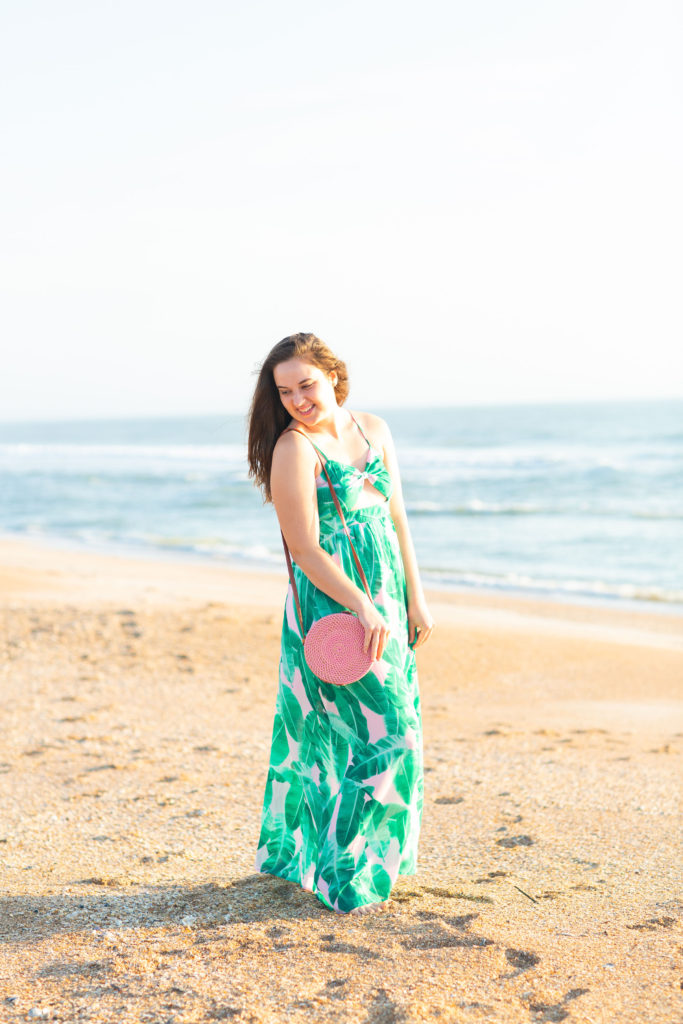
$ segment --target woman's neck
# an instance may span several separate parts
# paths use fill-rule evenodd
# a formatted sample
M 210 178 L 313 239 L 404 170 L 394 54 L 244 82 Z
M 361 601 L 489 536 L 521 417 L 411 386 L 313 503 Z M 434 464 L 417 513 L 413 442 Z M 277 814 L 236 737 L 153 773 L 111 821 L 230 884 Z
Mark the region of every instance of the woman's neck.
M 298 428 L 304 427 L 304 430 L 311 435 L 317 435 L 321 434 L 332 437 L 337 441 L 340 441 L 351 420 L 350 413 L 338 405 L 329 418 L 322 420 L 318 423 L 310 426 L 305 426 L 297 421 L 293 421 L 294 425 Z

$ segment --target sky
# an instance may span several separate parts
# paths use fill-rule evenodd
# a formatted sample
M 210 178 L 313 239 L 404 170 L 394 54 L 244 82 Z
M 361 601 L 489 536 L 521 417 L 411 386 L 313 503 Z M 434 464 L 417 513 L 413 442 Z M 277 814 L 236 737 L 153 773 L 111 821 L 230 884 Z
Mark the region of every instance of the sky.
M 321 336 L 350 366 L 352 408 L 682 396 L 683 138 L 680 129 L 683 7 L 667 0 L 477 0 L 348 0 L 337 2 L 242 0 L 76 2 L 28 1 L 3 4 L 0 25 L 0 420 L 244 412 L 259 363 L 277 340 L 305 330 Z

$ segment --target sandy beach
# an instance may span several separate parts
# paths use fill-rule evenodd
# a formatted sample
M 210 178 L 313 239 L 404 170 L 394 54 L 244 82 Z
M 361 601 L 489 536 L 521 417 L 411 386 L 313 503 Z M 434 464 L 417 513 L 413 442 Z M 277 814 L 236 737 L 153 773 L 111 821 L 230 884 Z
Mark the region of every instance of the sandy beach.
M 286 574 L 239 573 L 219 566 L 84 553 L 6 539 L 0 542 L 2 716 L 0 739 L 0 1019 L 112 1022 L 407 1022 L 677 1022 L 683 1019 L 683 905 L 680 797 L 683 744 L 683 616 L 439 591 L 429 595 L 438 629 L 418 658 L 424 727 L 426 790 L 418 874 L 399 880 L 387 910 L 353 919 L 334 914 L 297 885 L 253 872 L 270 739 Z

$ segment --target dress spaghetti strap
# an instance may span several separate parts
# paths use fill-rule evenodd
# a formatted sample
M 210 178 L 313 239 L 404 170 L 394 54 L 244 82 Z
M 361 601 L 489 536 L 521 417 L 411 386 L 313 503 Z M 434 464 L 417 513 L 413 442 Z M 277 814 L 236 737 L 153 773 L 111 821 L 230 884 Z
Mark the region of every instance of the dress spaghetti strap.
M 284 432 L 296 432 L 305 437 L 312 445 L 318 454 L 326 461 L 328 461 L 328 457 L 326 455 L 312 440 L 306 433 L 295 427 L 290 427 Z M 365 434 L 362 428 L 352 413 L 348 412 L 351 418 L 358 428 L 361 434 L 368 446 L 370 450 L 375 451 L 374 447 Z
M 349 412 L 349 414 L 359 430 L 364 439 L 370 448 L 374 450 L 373 446 L 365 434 L 362 428 L 352 413 Z

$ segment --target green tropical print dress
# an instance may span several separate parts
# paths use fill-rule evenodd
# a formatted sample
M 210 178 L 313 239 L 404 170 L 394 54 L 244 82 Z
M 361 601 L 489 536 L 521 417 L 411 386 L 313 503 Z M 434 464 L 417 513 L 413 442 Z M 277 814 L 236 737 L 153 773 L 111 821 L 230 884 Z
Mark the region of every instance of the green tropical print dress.
M 332 481 L 376 605 L 392 630 L 383 656 L 362 679 L 344 687 L 320 681 L 307 666 L 290 583 L 284 609 L 279 680 L 259 842 L 255 862 L 256 871 L 290 879 L 314 894 L 330 909 L 343 913 L 363 905 L 387 900 L 398 874 L 415 874 L 423 800 L 423 757 L 421 712 L 414 652 L 409 648 L 405 576 L 397 535 L 388 509 L 393 483 L 379 452 L 369 442 L 365 470 L 326 457 L 315 445 Z M 362 585 L 324 474 L 316 480 L 321 545 L 351 579 Z M 344 609 L 311 583 L 295 562 L 293 566 L 306 632 L 316 618 Z M 386 499 L 382 502 L 355 509 L 366 480 Z

